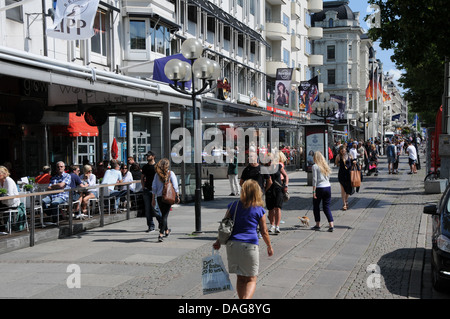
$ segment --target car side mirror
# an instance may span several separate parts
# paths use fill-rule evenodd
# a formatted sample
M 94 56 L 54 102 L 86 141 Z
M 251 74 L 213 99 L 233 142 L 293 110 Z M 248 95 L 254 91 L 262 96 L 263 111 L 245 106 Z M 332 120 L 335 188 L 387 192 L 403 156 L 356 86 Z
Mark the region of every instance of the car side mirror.
M 435 215 L 439 215 L 439 213 L 437 211 L 437 205 L 435 204 L 431 204 L 424 206 L 423 213 L 426 214 Z

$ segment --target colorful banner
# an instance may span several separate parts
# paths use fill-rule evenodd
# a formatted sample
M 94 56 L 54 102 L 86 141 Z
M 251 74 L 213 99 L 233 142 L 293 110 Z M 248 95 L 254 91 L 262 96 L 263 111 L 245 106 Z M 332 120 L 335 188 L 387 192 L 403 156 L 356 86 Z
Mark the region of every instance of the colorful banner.
M 94 34 L 94 23 L 99 3 L 99 0 L 58 0 L 56 6 L 54 24 L 47 29 L 47 34 L 48 36 L 65 40 L 77 40 L 90 39 Z
M 346 101 L 346 97 L 337 95 L 330 95 L 330 101 L 335 102 L 338 104 L 338 109 L 336 113 L 335 118 L 340 120 L 341 119 L 345 119 Z
M 292 76 L 293 70 L 292 68 L 282 68 L 277 70 L 276 77 L 276 81 L 275 85 L 276 85 L 274 101 L 274 105 L 289 107 L 289 99 L 291 83 Z
M 300 82 L 299 91 L 299 106 L 300 112 L 313 113 L 312 106 L 314 102 L 318 100 L 319 95 L 318 82 L 318 76 L 316 76 L 308 81 L 304 81 Z

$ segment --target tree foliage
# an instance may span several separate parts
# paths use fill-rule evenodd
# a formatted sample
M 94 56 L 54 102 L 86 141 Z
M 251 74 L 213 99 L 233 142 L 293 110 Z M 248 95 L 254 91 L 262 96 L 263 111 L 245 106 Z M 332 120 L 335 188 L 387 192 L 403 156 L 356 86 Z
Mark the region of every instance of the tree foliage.
M 444 89 L 444 74 L 445 58 L 450 56 L 450 8 L 448 0 L 369 0 L 369 4 L 376 4 L 380 9 L 381 25 L 377 28 L 371 28 L 368 34 L 373 41 L 380 40 L 380 48 L 385 49 L 393 49 L 394 53 L 391 59 L 399 68 L 405 71 L 399 81 L 406 92 L 404 97 L 408 101 L 411 112 L 420 114 L 421 119 L 430 124 L 434 123 L 437 111 L 442 103 L 442 97 Z

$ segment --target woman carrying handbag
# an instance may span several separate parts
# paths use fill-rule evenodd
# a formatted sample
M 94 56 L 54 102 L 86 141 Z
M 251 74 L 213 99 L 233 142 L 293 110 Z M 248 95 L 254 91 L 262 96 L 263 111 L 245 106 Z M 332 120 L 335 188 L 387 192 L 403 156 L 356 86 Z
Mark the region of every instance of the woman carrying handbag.
M 259 269 L 259 241 L 257 233 L 258 225 L 263 239 L 267 246 L 267 250 L 268 256 L 272 256 L 273 252 L 267 227 L 261 188 L 257 182 L 253 180 L 248 180 L 243 183 L 241 190 L 240 200 L 229 205 L 227 213 L 225 217 L 231 217 L 235 220 L 232 233 L 226 245 L 229 273 L 237 273 L 236 289 L 240 299 L 251 299 L 256 289 L 256 282 Z M 221 246 L 219 239 L 213 245 L 214 249 L 218 250 Z
M 175 174 L 169 170 L 170 161 L 166 158 L 162 158 L 155 166 L 156 173 L 153 180 L 152 187 L 152 206 L 155 207 L 157 199 L 161 213 L 161 217 L 160 232 L 158 239 L 159 242 L 163 242 L 164 237 L 168 237 L 171 231 L 168 227 L 168 216 L 172 205 L 163 200 L 163 194 L 166 183 L 170 182 L 171 183 L 176 194 L 175 197 L 175 203 L 179 203 L 179 199 L 178 184 Z

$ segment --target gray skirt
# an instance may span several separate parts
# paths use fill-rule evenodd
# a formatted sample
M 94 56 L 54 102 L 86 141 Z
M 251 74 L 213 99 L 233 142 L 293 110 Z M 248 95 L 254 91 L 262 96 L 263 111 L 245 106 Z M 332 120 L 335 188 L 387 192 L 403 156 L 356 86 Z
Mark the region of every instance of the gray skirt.
M 227 252 L 228 265 L 228 269 L 229 273 L 234 273 L 238 275 L 248 277 L 257 276 L 259 271 L 259 245 L 235 241 L 228 241 L 226 248 Z

